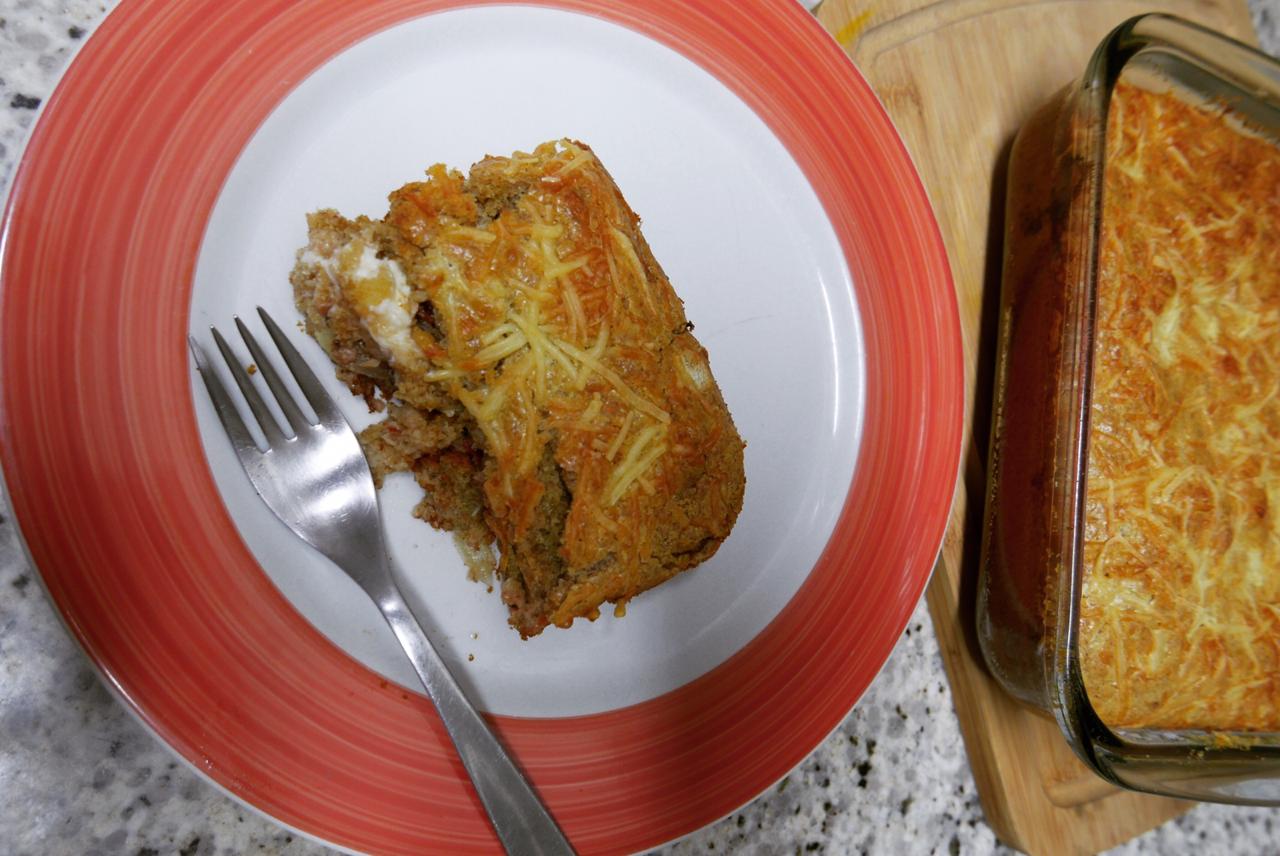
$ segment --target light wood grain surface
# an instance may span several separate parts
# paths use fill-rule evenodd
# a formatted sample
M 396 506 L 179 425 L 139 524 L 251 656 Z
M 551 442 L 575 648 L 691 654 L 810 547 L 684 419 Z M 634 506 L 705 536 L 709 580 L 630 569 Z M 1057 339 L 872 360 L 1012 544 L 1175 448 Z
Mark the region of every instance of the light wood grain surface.
M 1112 27 L 1135 14 L 1167 10 L 1253 43 L 1254 36 L 1247 6 L 1240 0 L 1140 3 L 1117 0 L 1061 0 L 1052 3 L 999 0 L 826 0 L 818 13 L 875 88 L 910 149 L 935 209 L 951 261 L 965 345 L 967 435 L 965 462 L 950 525 L 927 597 L 987 820 L 1004 842 L 1034 854 L 1091 853 L 1121 843 L 1184 811 L 1189 803 L 1120 791 L 1097 777 L 1073 756 L 1054 722 L 1010 700 L 983 669 L 974 633 L 974 606 L 995 338 L 995 308 L 999 295 L 1006 157 L 1014 135 L 1035 109 L 1083 70 L 1092 51 Z

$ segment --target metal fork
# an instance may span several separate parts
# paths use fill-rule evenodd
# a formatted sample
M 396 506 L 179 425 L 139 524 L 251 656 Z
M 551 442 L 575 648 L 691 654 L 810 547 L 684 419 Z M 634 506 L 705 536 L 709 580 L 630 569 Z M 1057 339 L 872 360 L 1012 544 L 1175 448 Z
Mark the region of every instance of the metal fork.
M 194 337 L 188 343 L 218 416 L 249 479 L 266 504 L 295 533 L 346 572 L 377 605 L 405 651 L 439 713 L 504 848 L 511 854 L 573 854 L 572 848 L 545 807 L 475 708 L 471 705 L 408 607 L 393 577 L 383 537 L 378 502 L 371 471 L 354 432 L 298 352 L 261 306 L 257 311 L 296 382 L 320 420 L 313 424 L 303 413 L 266 354 L 238 316 L 236 326 L 295 436 L 286 436 L 250 380 L 248 374 L 216 328 L 210 328 L 214 339 L 266 440 L 266 451 L 260 449 Z

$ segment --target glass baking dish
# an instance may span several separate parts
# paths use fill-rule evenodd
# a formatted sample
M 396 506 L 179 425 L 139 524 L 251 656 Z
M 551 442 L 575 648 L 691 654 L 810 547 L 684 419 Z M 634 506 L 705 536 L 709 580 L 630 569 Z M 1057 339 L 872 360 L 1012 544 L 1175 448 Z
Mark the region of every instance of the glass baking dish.
M 1280 524 L 1255 549 L 1245 537 L 1224 536 L 1205 547 L 1234 558 L 1209 565 L 1195 545 L 1226 513 L 1196 519 L 1195 493 L 1164 495 L 1146 482 L 1141 507 L 1115 504 L 1130 483 L 1110 475 L 1111 448 L 1129 449 L 1132 461 L 1161 460 L 1159 447 L 1140 446 L 1140 439 L 1174 431 L 1162 415 L 1128 433 L 1094 403 L 1115 400 L 1128 366 L 1153 364 L 1152 377 L 1191 377 L 1183 362 L 1159 376 L 1172 324 L 1192 323 L 1171 308 L 1177 297 L 1155 306 L 1141 335 L 1123 338 L 1117 307 L 1141 302 L 1124 294 L 1128 253 L 1122 239 L 1153 234 L 1128 228 L 1117 214 L 1110 232 L 1103 227 L 1112 173 L 1107 172 L 1109 124 L 1115 128 L 1114 198 L 1118 211 L 1128 187 L 1154 185 L 1153 175 L 1177 170 L 1162 160 L 1135 185 L 1122 174 L 1147 133 L 1134 89 L 1172 95 L 1199 115 L 1227 124 L 1267 158 L 1233 162 L 1236 173 L 1280 156 L 1280 64 L 1240 43 L 1171 16 L 1151 14 L 1129 20 L 1111 33 L 1096 50 L 1082 79 L 1068 86 L 1032 117 L 1016 138 L 1010 157 L 1003 280 L 977 619 L 979 641 L 988 667 L 1008 693 L 1053 715 L 1076 754 L 1103 778 L 1130 788 L 1177 797 L 1256 805 L 1280 805 L 1280 669 L 1268 667 L 1248 688 L 1260 704 L 1262 727 L 1233 725 L 1238 719 L 1162 722 L 1163 708 L 1142 709 L 1151 721 L 1103 720 L 1085 688 L 1088 673 L 1114 677 L 1095 679 L 1098 703 L 1158 696 L 1206 696 L 1193 709 L 1227 703 L 1212 682 L 1246 662 L 1224 655 L 1202 688 L 1158 680 L 1161 668 L 1191 669 L 1166 650 L 1192 650 L 1207 633 L 1199 618 L 1185 637 L 1173 638 L 1166 627 L 1190 602 L 1184 593 L 1196 585 L 1195 609 L 1204 610 L 1207 597 L 1244 598 L 1203 575 L 1216 566 L 1276 580 L 1280 566 L 1260 563 L 1280 546 Z M 1187 508 L 1179 535 L 1152 541 L 1166 508 Z M 1160 571 L 1156 563 L 1185 541 L 1193 573 Z M 1161 210 L 1168 224 L 1183 216 L 1175 198 L 1143 198 L 1142 209 Z M 1280 657 L 1280 602 L 1258 604 L 1259 614 L 1276 617 L 1269 657 Z M 1117 363 L 1117 350 L 1132 340 L 1150 342 L 1149 356 Z M 1210 423 L 1204 449 L 1230 442 L 1236 427 Z M 1217 337 L 1218 323 L 1198 309 L 1195 322 Z M 1223 483 L 1223 474 L 1186 468 L 1210 485 Z M 1262 498 L 1258 513 L 1280 522 L 1280 501 L 1271 509 Z M 1233 509 L 1240 503 L 1204 488 L 1200 493 Z M 1129 639 L 1143 643 L 1147 658 L 1128 657 Z M 1168 148 L 1152 144 L 1150 157 L 1168 157 Z M 1191 209 L 1185 216 L 1200 224 L 1209 215 Z M 1234 293 L 1233 274 L 1215 286 Z M 1170 411 L 1169 388 L 1155 388 Z M 1165 245 L 1148 240 L 1150 259 Z M 1115 593 L 1115 604 L 1097 606 L 1108 592 Z M 1272 207 L 1280 203 L 1279 182 L 1272 189 Z M 1153 295 L 1166 286 L 1149 275 Z M 1172 593 L 1157 610 L 1157 591 Z M 1182 278 L 1202 289 L 1211 280 Z M 1089 495 L 1092 461 L 1096 492 Z M 1280 244 L 1279 233 L 1261 237 Z

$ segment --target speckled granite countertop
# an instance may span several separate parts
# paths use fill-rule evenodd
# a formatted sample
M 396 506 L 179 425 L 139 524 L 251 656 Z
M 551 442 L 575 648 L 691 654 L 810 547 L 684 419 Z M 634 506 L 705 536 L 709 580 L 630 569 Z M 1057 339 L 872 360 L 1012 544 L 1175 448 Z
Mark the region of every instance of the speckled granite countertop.
M 0 854 L 229 854 L 252 853 L 314 854 L 331 852 L 294 835 L 222 794 L 181 764 L 115 702 L 58 621 L 17 544 L 7 508 L 0 506 Z M 823 744 L 783 782 L 733 816 L 667 849 L 672 854 L 711 852 L 780 853 L 836 852 L 975 854 L 1005 852 L 983 818 L 928 613 L 921 604 L 885 668 L 859 706 Z M 101 21 L 113 3 L 40 0 L 0 0 L 0 193 L 6 187 L 38 104 L 50 94 L 76 45 Z M 1280 850 L 1280 812 L 1204 805 L 1113 852 L 1131 854 L 1199 851 L 1205 853 L 1273 853 Z M 1251 4 L 1264 47 L 1280 53 L 1280 0 L 1255 0 Z

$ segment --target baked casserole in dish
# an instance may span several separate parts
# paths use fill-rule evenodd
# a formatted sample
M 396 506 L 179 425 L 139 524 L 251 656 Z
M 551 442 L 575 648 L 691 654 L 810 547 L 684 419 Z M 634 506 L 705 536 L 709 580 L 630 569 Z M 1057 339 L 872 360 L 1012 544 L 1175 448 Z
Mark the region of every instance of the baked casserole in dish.
M 1123 24 L 1098 47 L 1083 80 L 1061 92 L 1026 124 L 1011 150 L 999 343 L 978 609 L 979 639 L 992 674 L 1016 697 L 1054 714 L 1076 753 L 1103 777 L 1127 787 L 1190 798 L 1271 805 L 1280 798 L 1280 65 L 1243 45 L 1169 16 L 1147 15 Z

